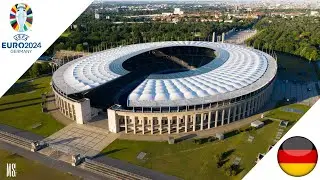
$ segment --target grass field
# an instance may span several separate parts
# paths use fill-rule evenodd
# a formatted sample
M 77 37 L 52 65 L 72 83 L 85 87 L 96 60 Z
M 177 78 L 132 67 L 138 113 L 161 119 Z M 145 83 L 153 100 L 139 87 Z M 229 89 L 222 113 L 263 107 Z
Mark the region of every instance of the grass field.
M 197 179 L 201 176 L 201 179 L 215 179 L 219 180 L 230 179 L 241 179 L 255 164 L 256 156 L 260 153 L 265 153 L 270 144 L 272 145 L 277 133 L 279 123 L 268 120 L 268 124 L 263 128 L 249 132 L 244 132 L 237 134 L 222 141 L 208 142 L 200 145 L 195 143 L 191 140 L 188 140 L 174 145 L 170 145 L 166 142 L 147 142 L 139 141 L 117 140 L 115 141 L 105 149 L 102 151 L 105 155 L 135 164 L 179 177 L 185 179 Z M 241 172 L 237 176 L 231 177 L 226 175 L 224 169 L 229 164 L 233 162 L 236 157 L 241 157 Z M 215 156 L 226 151 L 228 155 L 225 164 L 222 168 L 216 168 L 217 161 Z M 136 158 L 141 151 L 147 153 L 146 160 L 142 161 Z M 255 137 L 254 141 L 251 143 L 247 141 L 249 136 L 250 135 Z
M 222 141 L 207 142 L 203 144 L 197 144 L 192 140 L 187 140 L 174 145 L 170 145 L 166 142 L 148 142 L 140 141 L 118 140 L 115 141 L 105 149 L 104 149 L 102 153 L 110 157 L 126 161 L 138 165 L 172 175 L 185 179 L 203 179 L 214 180 L 241 179 L 255 164 L 257 153 L 266 153 L 269 146 L 273 144 L 279 128 L 279 122 L 270 120 L 266 117 L 265 121 L 266 123 L 265 127 L 257 130 L 249 131 L 243 131 L 239 134 L 232 132 L 226 136 L 231 136 Z M 303 115 L 289 112 L 284 112 L 279 108 L 269 112 L 270 117 L 277 118 L 282 118 L 291 121 L 288 128 L 284 130 L 284 134 L 294 125 L 295 121 Z M 236 157 L 241 157 L 241 163 L 240 172 L 235 176 L 227 176 L 224 169 L 228 164 L 232 164 Z M 224 152 L 227 152 L 227 158 L 223 161 L 226 161 L 222 168 L 216 168 L 217 161 L 215 156 Z M 298 109 L 305 112 L 310 108 L 307 106 L 296 104 L 286 106 L 288 107 Z M 141 152 L 147 153 L 146 157 L 143 161 L 137 159 L 137 155 Z M 249 135 L 254 136 L 255 137 L 252 143 L 248 142 Z
M 41 112 L 41 94 L 45 92 L 50 92 L 50 85 L 49 85 L 51 77 L 44 77 L 35 80 L 31 82 L 29 81 L 23 81 L 21 80 L 12 87 L 0 100 L 0 124 L 4 124 L 24 130 L 30 131 L 32 132 L 46 137 L 63 128 L 64 126 L 51 117 L 51 115 Z M 38 123 L 39 127 L 36 127 Z
M 303 111 L 305 114 L 310 108 L 310 107 L 305 105 L 299 104 L 290 104 L 292 105 L 283 106 L 275 109 L 269 112 L 266 116 L 266 117 L 278 119 L 285 120 L 297 121 L 304 115 L 302 114 L 290 112 L 285 112 L 281 110 L 281 109 L 285 107 L 299 110 Z
M 16 170 L 17 174 L 15 179 L 19 180 L 38 179 L 55 180 L 60 179 L 67 180 L 71 180 L 80 179 L 76 177 L 66 173 L 63 173 L 59 171 L 45 166 L 35 161 L 32 161 L 20 156 L 16 154 L 13 154 L 3 150 L 0 150 L 0 179 L 4 180 L 10 178 L 6 178 L 6 164 L 9 163 L 16 163 Z

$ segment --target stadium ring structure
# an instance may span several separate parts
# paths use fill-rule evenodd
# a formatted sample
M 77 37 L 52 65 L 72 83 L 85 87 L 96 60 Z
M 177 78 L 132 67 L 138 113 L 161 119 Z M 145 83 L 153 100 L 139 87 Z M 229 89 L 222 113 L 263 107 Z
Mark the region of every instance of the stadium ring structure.
M 169 41 L 167 42 L 156 42 L 123 46 L 95 53 L 72 61 L 62 66 L 53 74 L 52 85 L 57 106 L 64 115 L 80 124 L 84 124 L 90 121 L 102 111 L 107 111 L 109 131 L 116 133 L 121 132 L 139 134 L 162 134 L 181 133 L 208 129 L 226 125 L 257 113 L 270 99 L 277 70 L 276 60 L 268 54 L 251 48 L 232 44 L 197 41 Z M 129 59 L 143 53 L 162 48 L 181 47 L 198 47 L 212 49 L 215 53 L 215 58 L 207 64 L 191 70 L 167 73 L 166 74 L 156 73 L 151 74 L 135 85 L 126 98 L 126 105 L 117 104 L 107 107 L 97 107 L 86 94 L 93 94 L 101 87 L 106 87 L 112 82 L 124 76 L 130 72 L 123 67 L 123 63 Z M 95 97 L 110 96 L 108 92 L 104 92 Z

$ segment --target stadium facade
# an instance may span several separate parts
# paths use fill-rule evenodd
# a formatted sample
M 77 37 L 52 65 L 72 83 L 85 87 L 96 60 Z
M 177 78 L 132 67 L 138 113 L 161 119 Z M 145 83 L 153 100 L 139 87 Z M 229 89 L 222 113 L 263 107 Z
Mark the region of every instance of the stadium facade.
M 233 123 L 256 113 L 270 100 L 277 71 L 277 64 L 275 59 L 268 54 L 254 49 L 231 44 L 195 41 L 172 41 L 168 42 L 158 42 L 129 45 L 98 52 L 67 63 L 58 69 L 53 75 L 52 84 L 57 106 L 64 115 L 80 124 L 86 123 L 103 111 L 107 111 L 108 117 L 109 131 L 116 133 L 121 132 L 139 134 L 162 134 L 181 133 L 209 129 Z M 155 72 L 143 77 L 136 81 L 131 80 L 135 77 L 124 65 L 131 59 L 145 53 L 154 54 L 157 49 L 184 47 L 189 53 L 191 48 L 203 48 L 213 50 L 215 57 L 204 65 L 199 65 L 195 68 L 181 71 L 170 71 L 165 73 Z M 104 97 L 113 96 L 112 104 L 105 102 Z M 121 103 L 120 98 L 125 93 L 125 103 Z M 166 57 L 173 59 L 172 55 Z M 111 85 L 115 88 L 110 90 Z M 200 56 L 195 56 L 195 60 Z M 123 83 L 122 86 L 117 85 Z

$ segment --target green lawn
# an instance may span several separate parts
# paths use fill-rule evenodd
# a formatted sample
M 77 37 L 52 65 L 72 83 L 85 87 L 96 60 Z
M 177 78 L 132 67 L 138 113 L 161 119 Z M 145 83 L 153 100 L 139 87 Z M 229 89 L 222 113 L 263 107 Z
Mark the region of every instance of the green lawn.
M 3 150 L 0 150 L 0 179 L 9 179 L 11 178 L 6 178 L 6 164 L 9 163 L 16 163 L 16 170 L 17 174 L 15 179 L 19 180 L 19 179 L 23 180 L 32 179 L 39 179 L 54 180 L 61 179 L 66 180 L 70 180 L 81 179 L 70 174 L 61 172 L 57 170 L 50 168 L 39 163 L 38 162 L 29 160 L 16 154 L 13 154 Z
M 265 120 L 266 124 L 263 128 L 251 131 L 243 131 L 239 134 L 235 133 L 230 133 L 230 137 L 222 141 L 207 142 L 203 144 L 197 144 L 192 140 L 187 140 L 174 145 L 170 145 L 166 142 L 150 142 L 140 141 L 116 140 L 101 152 L 108 156 L 158 171 L 185 179 L 206 179 L 210 180 L 241 179 L 255 164 L 256 156 L 260 153 L 266 153 L 268 147 L 273 144 L 279 128 L 279 122 L 268 120 L 268 117 L 290 120 L 289 128 L 285 129 L 283 136 L 294 124 L 294 122 L 303 116 L 300 114 L 281 111 L 281 107 L 269 112 Z M 228 166 L 227 165 L 232 163 L 236 157 L 241 157 L 241 171 L 235 176 L 231 177 L 226 175 L 224 168 Z M 217 168 L 216 163 L 217 165 L 216 155 L 224 152 L 229 152 L 229 154 L 225 160 L 226 162 L 222 168 Z M 298 109 L 305 112 L 310 109 L 308 106 L 297 104 L 287 105 L 287 107 Z M 136 158 L 141 151 L 147 153 L 146 159 L 142 161 Z M 249 134 L 255 137 L 253 143 L 247 142 Z M 246 126 L 241 129 L 246 129 Z
M 166 142 L 147 142 L 139 141 L 117 140 L 103 150 L 103 153 L 111 157 L 123 160 L 135 164 L 186 179 L 206 179 L 210 180 L 215 179 L 219 180 L 230 179 L 241 179 L 255 164 L 256 156 L 260 153 L 265 153 L 270 144 L 272 145 L 277 133 L 279 122 L 267 120 L 267 125 L 260 129 L 249 132 L 244 132 L 237 134 L 222 141 L 208 142 L 200 145 L 195 143 L 191 140 L 184 141 L 174 145 L 170 145 Z M 230 177 L 225 174 L 224 168 L 233 161 L 237 157 L 241 157 L 241 171 L 236 177 Z M 221 168 L 216 168 L 216 155 L 225 152 L 229 152 L 230 154 L 225 160 L 228 162 Z M 141 161 L 136 158 L 140 152 L 146 152 L 147 154 L 145 162 Z M 247 142 L 249 134 L 255 137 L 253 143 Z
M 12 87 L 0 100 L 0 124 L 4 124 L 18 128 L 24 130 L 30 131 L 35 133 L 46 137 L 63 128 L 63 125 L 56 121 L 51 115 L 41 112 L 41 94 L 45 92 L 50 92 L 50 84 L 51 77 L 44 77 L 30 82 L 21 80 Z M 42 125 L 34 129 L 35 124 L 40 124 Z
M 310 107 L 305 105 L 297 104 L 290 104 L 292 105 L 283 106 L 275 109 L 269 112 L 266 116 L 267 117 L 278 119 L 285 120 L 298 121 L 303 115 L 303 114 L 288 112 L 282 111 L 282 109 L 280 108 L 286 107 L 300 110 L 304 112 L 305 114 L 310 108 Z

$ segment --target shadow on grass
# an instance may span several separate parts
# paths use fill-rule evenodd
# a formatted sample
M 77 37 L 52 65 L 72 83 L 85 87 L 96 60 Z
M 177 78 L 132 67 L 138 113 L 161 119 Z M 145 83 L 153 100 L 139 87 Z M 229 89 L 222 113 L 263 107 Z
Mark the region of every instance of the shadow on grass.
M 226 163 L 230 161 L 229 159 L 225 159 L 219 162 L 219 164 L 220 168 L 224 166 Z
M 229 150 L 225 152 L 222 153 L 222 159 L 227 159 L 231 154 L 235 152 L 235 149 L 230 149 L 232 150 Z
M 13 153 L 9 155 L 6 157 L 9 159 L 21 158 L 22 156 L 16 153 Z
M 30 92 L 36 90 L 40 89 L 44 89 L 44 87 L 37 88 L 39 87 L 36 87 L 40 85 L 41 84 L 33 84 L 30 82 L 24 82 L 26 83 L 21 83 L 15 84 L 6 92 L 4 96 L 13 95 L 17 94 Z
M 235 172 L 236 170 L 236 175 L 240 174 L 244 169 L 245 168 L 240 168 L 239 164 L 237 168 L 236 166 Z
M 39 105 L 39 112 L 41 109 L 40 110 L 41 104 L 41 102 L 36 102 L 38 103 L 33 103 L 25 105 L 24 105 L 13 107 L 6 108 L 0 109 L 0 112 L 10 110 L 17 109 L 21 108 L 26 107 L 37 105 Z
M 240 132 L 239 130 L 234 130 L 229 132 L 228 132 L 224 135 L 225 139 L 232 137 L 241 133 Z
M 262 122 L 264 122 L 264 126 L 266 126 L 275 122 L 269 119 L 267 119 Z
M 114 149 L 106 152 L 102 152 L 92 158 L 97 158 L 109 155 L 110 154 L 111 154 L 124 150 L 128 148 L 122 148 L 120 149 Z
M 34 98 L 17 101 L 14 101 L 0 104 L 0 106 L 8 105 L 20 103 L 26 102 L 30 101 L 39 100 L 42 98 L 41 97 L 37 98 Z
M 198 144 L 199 145 L 200 145 L 213 142 L 219 139 L 217 139 L 217 138 L 213 136 L 208 136 L 210 137 L 202 138 L 194 139 L 194 143 Z
M 188 140 L 193 138 L 197 136 L 196 134 L 189 134 L 185 136 L 183 136 L 181 137 L 176 139 L 176 143 L 180 143 L 180 142 Z

